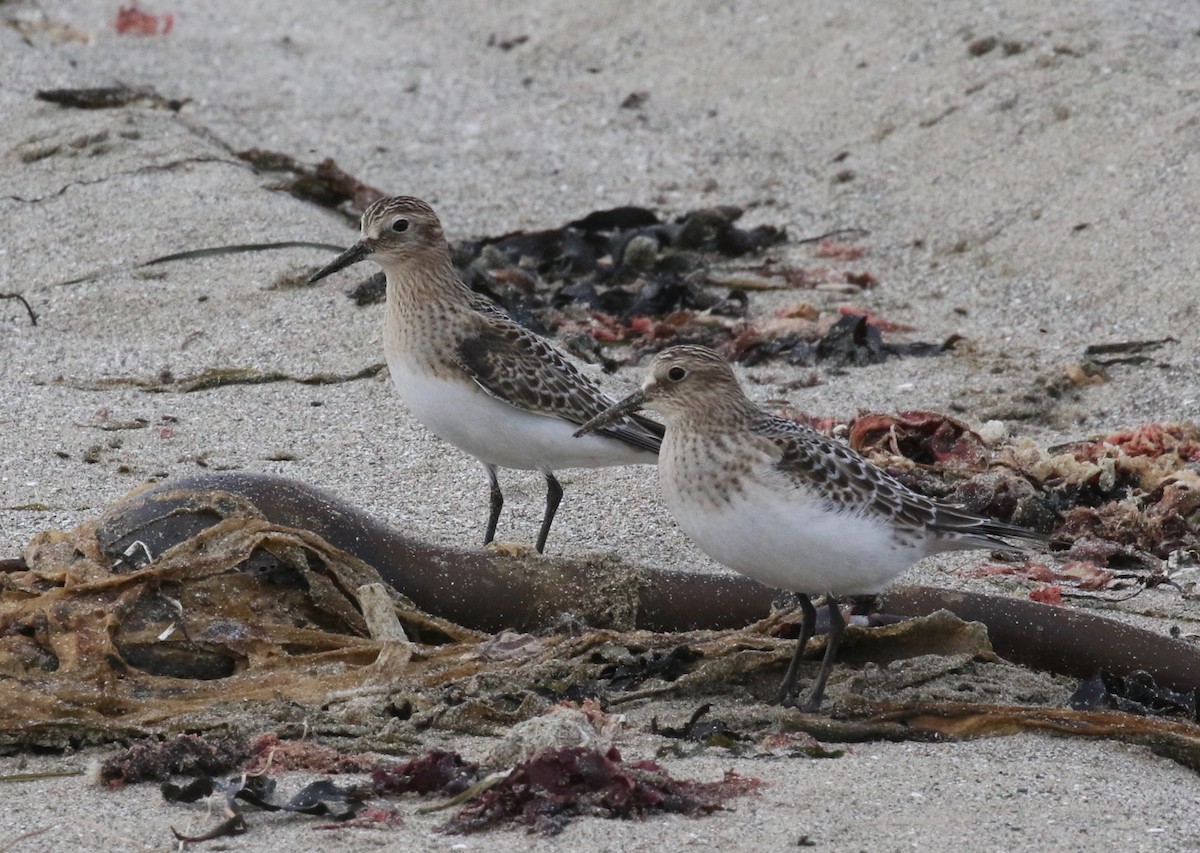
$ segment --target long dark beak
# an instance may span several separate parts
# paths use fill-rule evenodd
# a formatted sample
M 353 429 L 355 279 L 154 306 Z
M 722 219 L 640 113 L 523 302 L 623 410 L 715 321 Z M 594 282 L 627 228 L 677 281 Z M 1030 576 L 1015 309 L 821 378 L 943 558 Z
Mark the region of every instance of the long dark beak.
M 574 436 L 578 437 L 609 425 L 642 408 L 646 402 L 646 393 L 643 389 L 628 396 L 586 422 L 575 431 Z
M 350 266 L 366 258 L 373 250 L 360 240 L 347 249 L 329 264 L 308 278 L 309 283 L 314 283 L 323 278 Z

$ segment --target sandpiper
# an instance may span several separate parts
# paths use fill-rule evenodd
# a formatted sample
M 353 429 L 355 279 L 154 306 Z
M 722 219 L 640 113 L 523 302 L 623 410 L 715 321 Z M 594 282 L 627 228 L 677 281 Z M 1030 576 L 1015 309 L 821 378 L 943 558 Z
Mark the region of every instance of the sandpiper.
M 490 511 L 483 544 L 492 542 L 503 503 L 497 467 L 541 471 L 547 482 L 546 508 L 535 548 L 541 554 L 563 493 L 554 471 L 566 468 L 655 463 L 664 427 L 642 416 L 616 416 L 592 435 L 575 437 L 576 427 L 611 406 L 614 401 L 551 343 L 520 326 L 490 301 L 468 289 L 455 270 L 439 219 L 431 207 L 417 198 L 401 196 L 377 200 L 362 213 L 360 240 L 309 279 L 311 283 L 369 257 L 382 268 L 388 280 L 383 333 L 385 355 L 393 383 L 412 415 L 434 434 L 481 460 L 490 482 Z
M 605 427 L 646 406 L 660 413 L 667 428 L 658 462 L 659 479 L 667 505 L 682 529 L 713 559 L 766 585 L 798 593 L 804 619 L 798 644 L 780 691 L 779 702 L 795 703 L 798 671 L 804 647 L 813 634 L 816 612 L 808 595 L 825 593 L 832 622 L 826 652 L 805 710 L 818 710 L 845 625 L 836 597 L 877 592 L 917 560 L 941 551 L 978 548 L 1014 548 L 1003 537 L 1044 541 L 1042 535 L 1005 522 L 984 518 L 916 493 L 848 447 L 801 424 L 760 410 L 746 397 L 728 363 L 714 351 L 698 346 L 677 346 L 664 350 L 654 359 L 641 389 L 582 426 L 577 435 Z

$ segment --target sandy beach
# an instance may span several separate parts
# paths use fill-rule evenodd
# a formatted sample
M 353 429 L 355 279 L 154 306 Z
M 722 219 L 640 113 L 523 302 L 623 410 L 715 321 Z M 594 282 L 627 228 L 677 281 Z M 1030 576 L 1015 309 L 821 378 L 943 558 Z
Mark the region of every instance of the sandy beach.
M 599 209 L 640 204 L 667 218 L 718 203 L 744 208 L 743 224 L 785 227 L 790 239 L 770 251 L 780 264 L 868 271 L 876 283 L 862 290 L 752 293 L 751 318 L 803 300 L 826 312 L 850 305 L 909 328 L 897 340 L 962 341 L 946 354 L 836 370 L 771 363 L 737 370 L 764 406 L 844 421 L 860 411 L 936 410 L 1047 447 L 1132 427 L 1200 418 L 1200 211 L 1200 17 L 1179 3 L 1098 0 L 1050 9 L 1039 3 L 736 2 L 691 4 L 418 2 L 142 4 L 161 30 L 152 36 L 117 31 L 118 3 L 0 1 L 3 133 L 0 148 L 0 292 L 25 298 L 0 300 L 0 558 L 15 557 L 38 531 L 70 529 L 143 483 L 225 468 L 275 473 L 317 484 L 412 536 L 453 547 L 476 547 L 486 518 L 487 486 L 479 465 L 411 420 L 383 373 L 324 385 L 277 381 L 184 392 L 171 382 L 215 369 L 350 377 L 382 362 L 379 305 L 359 307 L 345 293 L 374 269 L 338 274 L 312 287 L 293 286 L 334 252 L 296 246 L 143 263 L 201 248 L 294 241 L 347 247 L 357 236 L 351 218 L 277 190 L 278 176 L 258 171 L 237 153 L 262 148 L 313 166 L 327 158 L 374 188 L 422 197 L 437 209 L 450 240 L 559 226 Z M 769 783 L 711 816 L 612 821 L 583 817 L 549 840 L 514 829 L 463 837 L 435 833 L 445 814 L 423 815 L 406 799 L 404 826 L 317 833 L 311 817 L 252 814 L 250 832 L 197 849 L 644 850 L 681 847 L 772 851 L 809 843 L 826 850 L 1165 850 L 1200 844 L 1200 784 L 1192 770 L 1128 743 L 1026 734 L 953 743 L 853 743 L 840 759 L 738 757 L 715 749 L 661 760 L 674 776 L 715 781 L 727 768 Z M 0 850 L 174 850 L 169 827 L 196 832 L 211 824 L 201 808 L 164 804 L 155 784 L 108 792 L 84 776 L 5 784 Z M 548 548 L 557 556 L 612 552 L 649 567 L 719 571 L 674 528 L 649 467 L 562 473 L 566 493 Z M 500 540 L 532 543 L 544 508 L 541 476 L 507 471 Z M 1162 632 L 1195 633 L 1200 607 L 1163 586 L 1125 605 L 1118 616 Z M 1162 340 L 1141 363 L 1113 363 L 1096 384 L 1059 382 L 1095 345 Z M 686 720 L 695 703 L 669 699 L 630 711 L 622 754 L 652 758 L 662 740 L 646 732 L 651 716 Z M 37 98 L 45 90 L 121 86 L 146 89 L 138 100 L 108 109 L 76 109 Z M 992 578 L 964 579 L 961 557 L 923 562 L 903 580 L 1025 594 Z M 90 764 L 107 750 L 0 757 L 0 775 Z M 845 228 L 865 229 L 854 262 L 823 259 L 803 238 Z M 635 388 L 643 368 L 588 368 L 616 396 Z M 438 732 L 424 742 L 482 758 L 489 741 Z

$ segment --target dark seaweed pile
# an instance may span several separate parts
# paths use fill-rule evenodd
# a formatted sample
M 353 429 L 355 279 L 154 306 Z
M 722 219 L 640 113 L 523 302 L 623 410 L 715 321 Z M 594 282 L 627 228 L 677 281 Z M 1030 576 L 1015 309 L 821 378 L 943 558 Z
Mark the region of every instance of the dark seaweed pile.
M 825 363 L 834 366 L 872 364 L 900 355 L 932 355 L 944 350 L 942 344 L 884 342 L 881 331 L 868 316 L 848 313 L 822 334 L 776 333 L 761 333 L 746 321 L 750 297 L 746 290 L 713 282 L 710 274 L 714 263 L 760 254 L 786 240 L 786 230 L 765 224 L 746 230 L 736 224 L 744 212 L 734 205 L 702 208 L 665 222 L 649 209 L 631 206 L 598 211 L 558 228 L 464 241 L 452 246 L 452 258 L 465 283 L 502 307 L 518 322 L 540 335 L 557 335 L 572 354 L 610 370 L 671 345 L 687 343 L 711 346 L 736 361 L 752 365 L 777 358 L 798 366 Z M 375 274 L 348 294 L 361 306 L 382 301 L 385 287 L 382 274 Z M 780 277 L 780 282 L 805 279 L 801 271 L 766 266 L 760 273 Z

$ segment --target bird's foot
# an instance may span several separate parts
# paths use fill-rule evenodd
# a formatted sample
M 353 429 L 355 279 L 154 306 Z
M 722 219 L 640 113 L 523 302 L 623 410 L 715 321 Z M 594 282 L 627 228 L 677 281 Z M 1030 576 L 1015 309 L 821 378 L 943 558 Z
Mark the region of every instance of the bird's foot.
M 485 550 L 505 556 L 518 558 L 521 557 L 529 557 L 538 553 L 534 547 L 528 543 L 514 542 L 503 542 L 494 540 L 484 546 Z
M 810 697 L 806 700 L 802 701 L 798 693 L 794 692 L 786 696 L 781 693 L 777 699 L 777 703 L 783 707 L 788 708 L 793 708 L 802 713 L 818 713 L 823 703 L 823 697 Z
M 797 702 L 794 706 L 798 710 L 803 713 L 819 713 L 822 702 L 822 697 L 810 697 L 810 699 L 802 703 Z

